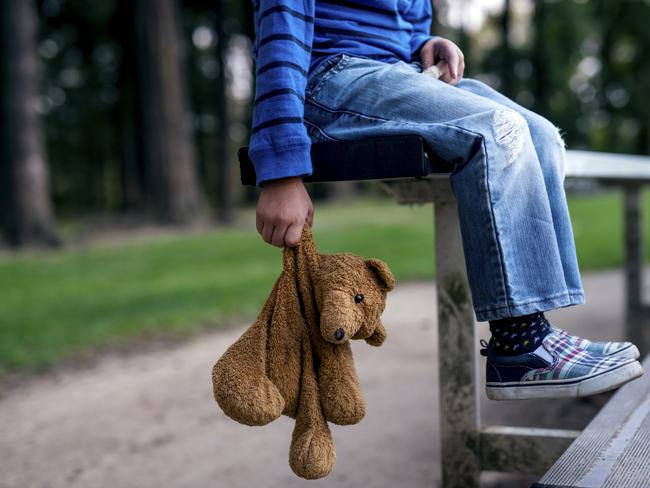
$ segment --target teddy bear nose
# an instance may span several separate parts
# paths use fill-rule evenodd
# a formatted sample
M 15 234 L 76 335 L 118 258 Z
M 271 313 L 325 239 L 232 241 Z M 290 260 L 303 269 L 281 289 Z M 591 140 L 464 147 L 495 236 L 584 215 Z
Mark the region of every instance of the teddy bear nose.
M 339 341 L 344 338 L 345 333 L 343 329 L 341 328 L 340 328 L 336 330 L 334 334 L 336 340 Z

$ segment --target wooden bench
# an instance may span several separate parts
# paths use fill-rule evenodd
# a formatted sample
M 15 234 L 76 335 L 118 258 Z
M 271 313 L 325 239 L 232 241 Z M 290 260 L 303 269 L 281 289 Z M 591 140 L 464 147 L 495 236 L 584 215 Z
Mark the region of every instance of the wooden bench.
M 313 173 L 305 182 L 381 180 L 399 204 L 415 204 L 434 203 L 436 285 L 438 300 L 440 419 L 442 478 L 444 488 L 478 488 L 480 471 L 484 470 L 526 473 L 542 475 L 580 435 L 580 431 L 502 426 L 481 427 L 479 406 L 478 353 L 475 321 L 467 279 L 456 203 L 451 191 L 448 176 L 453 166 L 437 157 L 419 136 L 406 135 L 351 141 L 317 143 L 312 146 Z M 625 194 L 625 213 L 626 339 L 632 339 L 644 353 L 649 345 L 644 321 L 647 308 L 641 300 L 643 249 L 640 191 L 643 184 L 650 182 L 650 158 L 568 150 L 567 178 L 591 179 L 621 187 Z M 247 148 L 242 148 L 239 153 L 242 184 L 255 185 L 255 171 L 247 153 Z
M 624 386 L 618 391 L 551 468 L 533 488 L 645 488 L 650 486 L 650 374 L 646 373 L 643 377 Z M 646 371 L 650 368 L 650 356 L 643 364 Z

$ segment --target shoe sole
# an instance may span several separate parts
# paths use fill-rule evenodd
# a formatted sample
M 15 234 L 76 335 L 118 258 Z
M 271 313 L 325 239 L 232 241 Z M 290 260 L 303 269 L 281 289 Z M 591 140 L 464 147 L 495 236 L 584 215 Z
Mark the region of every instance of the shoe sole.
M 515 400 L 549 398 L 573 398 L 589 396 L 614 389 L 644 374 L 643 366 L 637 361 L 631 361 L 620 366 L 615 369 L 589 376 L 567 380 L 532 381 L 522 382 L 494 383 L 486 385 L 486 395 L 491 400 Z

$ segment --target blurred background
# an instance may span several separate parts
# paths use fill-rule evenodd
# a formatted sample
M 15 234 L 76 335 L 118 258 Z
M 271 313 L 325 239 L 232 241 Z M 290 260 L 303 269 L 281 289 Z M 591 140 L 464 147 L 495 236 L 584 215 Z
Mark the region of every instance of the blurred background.
M 256 314 L 280 269 L 280 251 L 263 243 L 255 231 L 254 212 L 257 190 L 240 186 L 236 150 L 248 142 L 254 79 L 250 50 L 252 39 L 252 2 L 238 0 L 0 0 L 0 398 L 34 373 L 84 365 L 106 351 L 132 351 L 245 322 Z M 454 40 L 465 53 L 467 77 L 479 78 L 525 106 L 544 115 L 560 127 L 569 148 L 648 155 L 650 148 L 650 1 L 573 0 L 434 0 L 434 33 Z M 349 251 L 386 260 L 400 281 L 433 279 L 431 208 L 398 207 L 374 183 L 309 185 L 316 206 L 315 233 L 322 252 Z M 622 197 L 604 188 L 584 184 L 568 189 L 579 258 L 584 272 L 621 266 L 622 258 Z
M 0 289 L 7 290 L 0 299 L 0 370 L 44 365 L 70 353 L 155 329 L 196 329 L 201 322 L 213 323 L 256 310 L 278 268 L 275 250 L 262 245 L 254 231 L 253 210 L 257 191 L 239 185 L 236 149 L 248 143 L 254 78 L 251 54 L 252 2 L 232 0 L 3 0 L 0 15 L 1 89 L 0 122 Z M 466 54 L 467 76 L 479 78 L 560 126 L 569 148 L 648 155 L 650 140 L 650 54 L 650 2 L 591 0 L 435 0 L 434 33 L 455 40 Z M 384 257 L 395 269 L 399 279 L 433 277 L 430 253 L 417 251 L 430 248 L 430 210 L 394 207 L 375 183 L 310 185 L 317 208 L 316 229 L 324 250 L 347 250 Z M 621 262 L 619 197 L 584 185 L 569 191 L 582 269 L 616 266 Z M 53 337 L 57 320 L 62 321 L 61 344 L 50 339 L 48 351 L 33 353 L 46 328 Z M 65 286 L 51 286 L 52 280 L 70 282 Z M 395 235 L 402 236 L 399 246 L 393 245 Z

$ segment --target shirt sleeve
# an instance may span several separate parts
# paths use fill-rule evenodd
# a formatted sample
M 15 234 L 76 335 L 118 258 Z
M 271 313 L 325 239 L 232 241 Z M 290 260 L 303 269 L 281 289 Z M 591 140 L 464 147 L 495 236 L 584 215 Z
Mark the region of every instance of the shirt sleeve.
M 432 19 L 432 9 L 431 0 L 415 0 L 409 10 L 404 15 L 405 20 L 409 21 L 413 26 L 413 32 L 411 36 L 410 43 L 411 55 L 412 59 L 418 59 L 420 50 L 424 43 L 435 37 L 430 34 Z
M 260 0 L 255 2 L 257 30 L 255 48 L 256 60 L 256 90 L 253 108 L 253 120 L 249 155 L 255 167 L 258 185 L 268 180 L 296 176 L 306 176 L 312 173 L 310 153 L 311 142 L 303 123 L 305 90 L 310 62 L 313 37 L 315 0 Z

